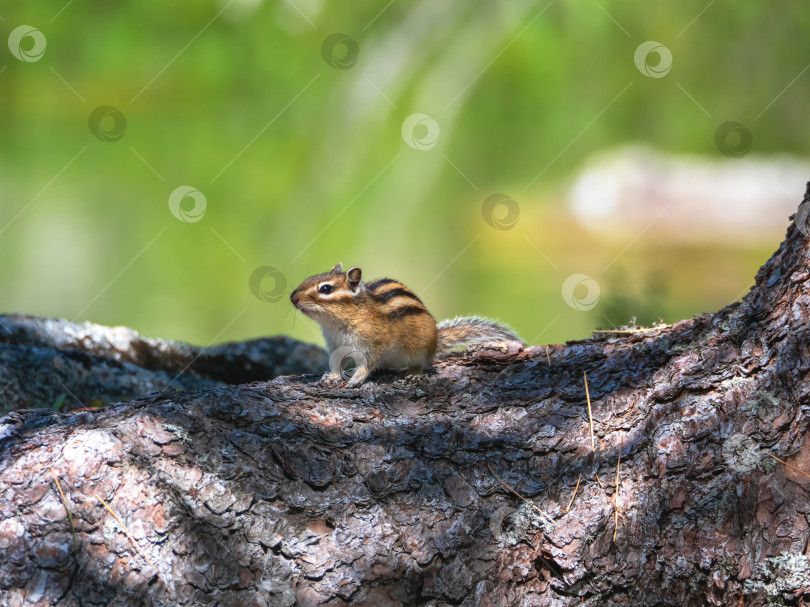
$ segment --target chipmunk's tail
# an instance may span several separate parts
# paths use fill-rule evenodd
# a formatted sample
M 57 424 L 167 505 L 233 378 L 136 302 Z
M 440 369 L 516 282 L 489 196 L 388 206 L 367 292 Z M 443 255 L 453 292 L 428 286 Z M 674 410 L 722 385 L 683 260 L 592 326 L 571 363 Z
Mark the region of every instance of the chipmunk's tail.
M 521 339 L 509 328 L 492 320 L 476 316 L 458 317 L 442 321 L 438 325 L 438 354 L 445 354 L 454 349 L 474 345 L 481 345 L 504 341 L 516 341 L 523 343 Z

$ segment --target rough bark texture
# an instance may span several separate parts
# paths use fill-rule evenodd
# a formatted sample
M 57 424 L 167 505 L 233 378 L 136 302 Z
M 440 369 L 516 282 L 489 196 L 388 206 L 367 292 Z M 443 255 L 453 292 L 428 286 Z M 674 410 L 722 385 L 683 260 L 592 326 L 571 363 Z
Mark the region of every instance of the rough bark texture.
M 721 311 L 641 333 L 604 335 L 548 349 L 537 347 L 480 350 L 452 356 L 436 365 L 437 373 L 415 381 L 384 374 L 357 389 L 330 389 L 316 385 L 316 376 L 281 377 L 268 382 L 185 391 L 80 412 L 24 411 L 0 419 L 0 596 L 3 604 L 116 605 L 423 605 L 427 606 L 722 605 L 803 604 L 810 589 L 810 563 L 805 555 L 810 534 L 810 481 L 766 455 L 766 451 L 801 469 L 810 470 L 808 431 L 810 348 L 810 277 L 807 229 L 790 226 L 786 241 L 759 273 L 746 299 Z M 593 455 L 583 377 L 587 371 L 597 448 Z M 99 500 L 103 498 L 121 516 L 150 566 Z M 51 469 L 59 480 L 76 524 L 76 545 Z M 495 474 L 549 515 L 550 522 L 503 487 Z
M 211 388 L 221 385 L 271 379 L 280 375 L 322 372 L 327 366 L 326 354 L 321 348 L 301 343 L 286 337 L 267 338 L 202 348 L 179 342 L 145 338 L 127 327 L 107 327 L 90 323 L 75 324 L 67 321 L 15 314 L 0 317 L 0 415 L 20 408 L 43 407 L 68 410 L 89 406 L 102 406 L 110 402 L 130 399 L 155 392 Z

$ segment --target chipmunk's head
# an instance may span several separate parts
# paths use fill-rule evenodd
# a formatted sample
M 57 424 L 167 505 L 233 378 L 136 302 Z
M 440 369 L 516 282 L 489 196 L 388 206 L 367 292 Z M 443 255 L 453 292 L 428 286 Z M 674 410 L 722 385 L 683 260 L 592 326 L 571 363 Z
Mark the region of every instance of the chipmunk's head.
M 328 272 L 312 276 L 306 279 L 292 292 L 290 299 L 293 305 L 306 315 L 321 323 L 338 322 L 342 320 L 351 318 L 355 312 L 357 296 L 362 293 L 365 287 L 361 280 L 363 271 L 357 267 L 351 268 L 347 272 L 343 271 L 342 264 L 338 263 Z

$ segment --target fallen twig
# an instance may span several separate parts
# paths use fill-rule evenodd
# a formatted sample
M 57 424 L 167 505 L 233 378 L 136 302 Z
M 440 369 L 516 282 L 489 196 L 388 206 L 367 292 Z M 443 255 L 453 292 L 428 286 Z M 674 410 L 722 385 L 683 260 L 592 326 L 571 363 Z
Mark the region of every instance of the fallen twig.
M 514 489 L 499 477 L 494 471 L 489 463 L 487 465 L 493 475 L 501 484 L 511 492 L 533 508 L 546 520 L 553 525 L 554 521 L 541 509 L 529 500 L 520 494 Z
M 98 497 L 99 500 L 115 519 L 118 523 L 138 553 L 146 562 L 148 564 L 156 570 L 157 575 L 169 591 L 172 592 L 170 587 L 158 569 L 140 548 L 135 539 L 131 534 L 126 526 L 117 514 L 112 509 L 108 503 L 103 498 Z
M 64 506 L 66 510 L 70 525 L 73 538 L 73 551 L 77 551 L 77 539 L 75 527 L 73 520 L 72 513 L 68 505 L 64 494 L 62 490 L 56 474 L 53 468 L 51 468 L 50 472 L 54 480 Z
M 566 508 L 565 509 L 566 512 L 569 511 L 572 504 L 576 495 L 581 481 L 582 475 L 580 472 L 579 477 L 577 483 L 575 487 L 575 490 Z
M 592 412 L 591 408 L 591 404 L 587 379 L 587 375 L 588 374 L 584 373 L 584 379 L 586 395 L 588 411 L 589 416 L 590 432 L 592 449 L 592 453 L 595 453 L 595 442 L 593 424 Z
M 614 526 L 613 541 L 615 542 L 617 533 L 619 512 L 618 507 L 618 499 L 620 483 L 620 479 L 619 475 L 620 469 L 621 457 L 623 446 L 623 435 L 621 439 L 616 472 L 616 481 L 614 497 L 614 513 L 615 517 L 614 522 Z
M 810 474 L 809 474 L 794 466 L 784 461 L 768 452 L 763 452 L 767 455 L 791 469 L 808 478 L 810 478 Z

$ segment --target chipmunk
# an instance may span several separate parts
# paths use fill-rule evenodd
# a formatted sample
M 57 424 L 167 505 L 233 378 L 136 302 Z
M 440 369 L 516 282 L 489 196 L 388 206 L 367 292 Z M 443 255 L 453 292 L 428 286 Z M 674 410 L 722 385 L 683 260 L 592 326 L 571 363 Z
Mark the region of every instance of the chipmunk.
M 325 374 L 322 381 L 334 384 L 343 380 L 343 364 L 348 358 L 355 361 L 355 370 L 346 387 L 362 385 L 372 371 L 379 369 L 406 370 L 410 374 L 420 374 L 431 365 L 436 355 L 445 354 L 455 347 L 505 341 L 523 341 L 509 329 L 495 322 L 481 317 L 457 317 L 438 324 L 415 293 L 396 280 L 384 278 L 368 283 L 362 282 L 362 270 L 356 266 L 345 272 L 340 262 L 329 271 L 306 278 L 292 293 L 290 299 L 295 307 L 321 325 L 330 357 L 330 371 Z

